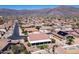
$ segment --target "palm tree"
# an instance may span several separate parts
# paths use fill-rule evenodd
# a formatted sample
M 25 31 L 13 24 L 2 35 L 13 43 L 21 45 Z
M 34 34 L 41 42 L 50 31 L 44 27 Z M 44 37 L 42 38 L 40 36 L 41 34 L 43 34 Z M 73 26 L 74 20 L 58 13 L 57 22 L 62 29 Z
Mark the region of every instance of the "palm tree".
M 67 39 L 67 44 L 71 45 L 74 41 L 74 37 L 72 36 L 68 36 L 66 37 Z

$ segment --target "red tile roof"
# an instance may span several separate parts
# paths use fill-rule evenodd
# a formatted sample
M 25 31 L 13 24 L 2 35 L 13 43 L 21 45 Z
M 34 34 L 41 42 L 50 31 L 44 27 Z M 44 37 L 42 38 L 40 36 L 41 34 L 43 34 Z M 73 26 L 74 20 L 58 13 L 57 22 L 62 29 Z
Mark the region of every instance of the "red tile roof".
M 42 40 L 49 39 L 49 36 L 47 34 L 38 32 L 39 33 L 32 33 L 28 35 L 28 36 L 31 41 Z
M 61 54 L 79 54 L 79 49 L 74 49 L 72 50 L 66 49 L 62 47 L 59 47 L 55 49 L 56 53 Z
M 7 46 L 9 42 L 7 41 L 9 40 L 4 39 L 0 39 L 0 50 L 1 50 L 6 46 Z

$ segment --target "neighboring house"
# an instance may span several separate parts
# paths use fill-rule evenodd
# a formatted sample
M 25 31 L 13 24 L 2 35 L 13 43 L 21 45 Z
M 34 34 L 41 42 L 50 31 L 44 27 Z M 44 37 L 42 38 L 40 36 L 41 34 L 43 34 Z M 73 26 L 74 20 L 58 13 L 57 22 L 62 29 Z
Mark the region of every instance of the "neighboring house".
M 58 31 L 62 30 L 60 29 L 62 28 L 56 25 L 53 26 L 54 31 L 58 32 Z
M 79 45 L 75 45 L 73 46 L 61 47 L 62 46 L 55 48 L 55 53 L 58 54 L 79 54 Z
M 39 32 L 34 32 L 29 34 L 28 35 L 28 39 L 29 43 L 31 43 L 33 45 L 37 45 L 46 43 L 50 43 L 51 41 L 51 40 L 47 34 Z
M 79 29 L 74 29 L 75 32 L 79 34 Z
M 56 33 L 52 33 L 52 35 L 50 35 L 51 40 L 55 40 L 55 44 L 60 45 L 65 45 L 65 39 L 64 41 L 65 38 L 61 36 Z
M 45 33 L 51 33 L 52 27 L 50 26 L 42 26 L 39 31 Z
M 71 25 L 63 25 L 65 26 L 58 25 L 54 25 L 53 28 L 56 32 L 61 30 L 62 31 L 72 31 L 73 30 Z
M 23 28 L 29 28 L 35 26 L 32 24 L 24 24 L 20 26 Z
M 2 35 L 3 36 L 6 31 L 4 24 L 0 25 L 0 39 Z
M 0 26 L 0 37 L 4 35 L 9 29 L 13 24 L 13 21 L 12 20 L 8 20 L 8 21 L 1 25 Z
M 8 40 L 2 39 L 0 39 L 0 53 L 4 50 L 5 50 L 9 43 Z
M 73 29 L 72 30 L 72 25 L 65 25 L 63 26 L 62 27 L 62 31 L 72 31 Z
M 7 26 L 8 30 L 13 24 L 14 22 L 14 20 L 8 20 L 6 28 Z
M 38 29 L 34 28 L 24 28 L 24 33 L 25 31 L 29 33 L 38 31 Z
M 79 37 L 79 34 L 75 31 L 71 31 L 67 32 L 67 33 L 76 37 Z

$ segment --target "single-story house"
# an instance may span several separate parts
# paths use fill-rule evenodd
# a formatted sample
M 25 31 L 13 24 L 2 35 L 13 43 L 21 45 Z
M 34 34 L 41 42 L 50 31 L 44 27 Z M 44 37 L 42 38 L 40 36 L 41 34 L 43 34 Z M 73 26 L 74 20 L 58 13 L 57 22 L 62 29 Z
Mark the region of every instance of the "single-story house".
M 79 29 L 75 29 L 73 30 L 79 34 Z
M 24 32 L 27 31 L 29 33 L 37 31 L 39 31 L 35 28 L 24 28 Z
M 79 54 L 79 47 L 78 49 L 79 45 L 74 45 L 76 46 L 71 46 L 73 47 L 69 46 L 65 48 L 66 47 L 60 47 L 62 46 L 55 48 L 55 53 L 58 54 Z M 78 46 L 78 47 L 77 48 L 77 46 Z
M 21 25 L 23 28 L 29 28 L 35 26 L 32 24 L 25 24 Z
M 40 32 L 34 32 L 29 34 L 28 35 L 28 39 L 29 43 L 31 43 L 33 45 L 37 45 L 46 43 L 50 43 L 51 41 L 51 40 L 47 34 Z
M 65 26 L 58 25 L 54 25 L 53 27 L 55 31 L 61 31 L 59 30 L 64 31 L 72 31 L 73 30 L 71 25 L 63 25 Z
M 51 33 L 52 27 L 48 26 L 42 26 L 39 31 L 42 32 L 47 33 Z
M 9 43 L 8 40 L 4 39 L 0 39 L 0 52 L 4 50 L 5 50 Z
M 0 26 L 0 37 L 6 32 L 5 25 L 3 24 L 1 25 Z

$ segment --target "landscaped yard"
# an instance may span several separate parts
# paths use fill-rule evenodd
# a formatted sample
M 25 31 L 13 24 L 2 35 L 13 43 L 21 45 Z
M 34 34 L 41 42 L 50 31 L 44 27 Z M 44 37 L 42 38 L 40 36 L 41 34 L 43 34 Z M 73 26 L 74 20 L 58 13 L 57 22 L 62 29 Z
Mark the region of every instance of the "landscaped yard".
M 25 35 L 28 35 L 27 31 L 26 31 L 22 33 Z
M 38 45 L 37 48 L 43 49 L 48 48 L 48 45 L 42 44 L 44 45 Z
M 6 54 L 8 50 L 9 55 L 10 54 L 29 54 L 29 53 L 26 49 L 23 44 L 11 44 L 6 50 Z M 5 52 L 4 50 L 3 54 Z

